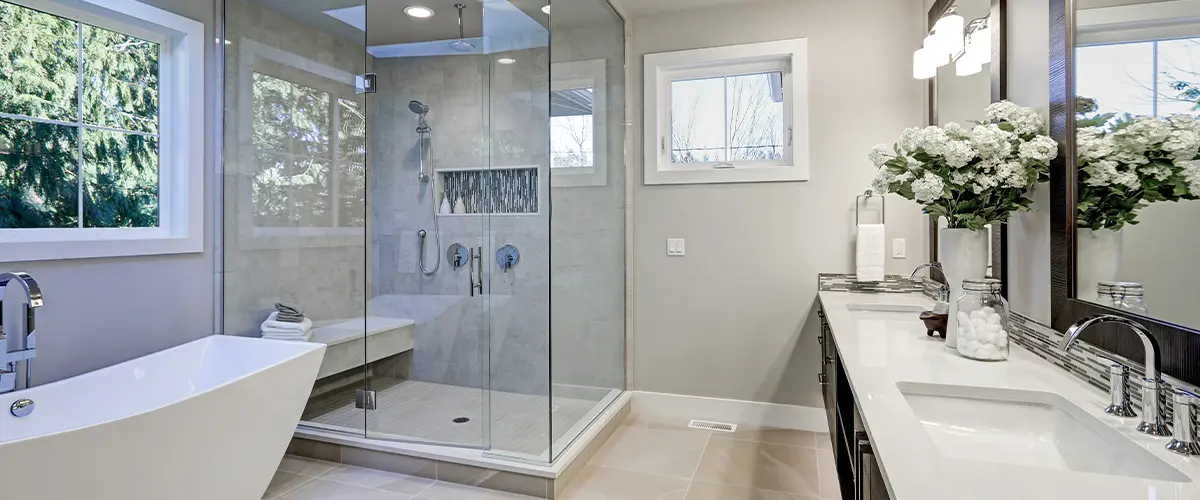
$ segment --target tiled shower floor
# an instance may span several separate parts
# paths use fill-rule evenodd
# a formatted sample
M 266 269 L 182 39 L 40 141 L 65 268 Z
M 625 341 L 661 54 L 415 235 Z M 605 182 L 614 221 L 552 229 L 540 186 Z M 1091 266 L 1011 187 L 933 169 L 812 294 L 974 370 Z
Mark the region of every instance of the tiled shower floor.
M 597 405 L 597 401 L 556 397 L 539 396 L 468 388 L 450 385 L 390 378 L 374 377 L 370 384 L 376 392 L 376 410 L 365 412 L 354 405 L 355 387 L 349 387 L 311 399 L 304 412 L 304 421 L 361 433 L 365 419 L 368 436 L 477 447 L 482 447 L 485 429 L 491 431 L 491 451 L 546 457 L 551 443 L 558 440 Z M 483 427 L 489 419 L 484 412 L 490 409 L 492 423 L 489 429 Z M 459 418 L 468 418 L 468 422 L 456 423 Z M 490 403 L 485 406 L 485 396 L 490 396 Z

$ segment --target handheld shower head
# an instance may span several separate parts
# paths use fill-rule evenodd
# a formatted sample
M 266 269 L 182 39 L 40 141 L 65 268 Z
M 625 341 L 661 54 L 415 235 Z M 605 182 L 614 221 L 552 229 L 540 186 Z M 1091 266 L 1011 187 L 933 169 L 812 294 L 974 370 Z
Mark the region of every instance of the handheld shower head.
M 417 100 L 413 100 L 408 105 L 410 110 L 415 113 L 419 115 L 424 115 L 428 113 L 431 108 L 427 105 Z

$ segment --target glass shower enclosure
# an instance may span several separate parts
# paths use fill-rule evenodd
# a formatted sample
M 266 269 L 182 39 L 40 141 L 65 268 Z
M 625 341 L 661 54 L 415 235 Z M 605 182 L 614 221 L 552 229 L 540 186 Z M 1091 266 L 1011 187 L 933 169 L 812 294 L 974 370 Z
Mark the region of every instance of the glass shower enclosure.
M 511 0 L 401 2 L 386 0 L 225 0 L 223 235 L 224 329 L 227 334 L 267 336 L 277 324 L 266 322 L 278 303 L 301 309 L 312 324 L 307 341 L 326 343 L 327 353 L 302 420 L 305 430 L 378 440 L 480 450 L 489 455 L 538 462 L 553 461 L 625 388 L 625 307 L 624 22 L 604 0 L 555 0 L 552 11 L 546 0 Z

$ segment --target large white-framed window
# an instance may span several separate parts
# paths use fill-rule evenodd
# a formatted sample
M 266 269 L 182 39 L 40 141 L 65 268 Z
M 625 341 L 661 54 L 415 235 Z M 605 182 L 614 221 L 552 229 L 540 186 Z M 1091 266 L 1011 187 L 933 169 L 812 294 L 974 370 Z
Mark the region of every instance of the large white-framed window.
M 307 246 L 362 246 L 365 228 L 366 156 L 366 112 L 363 98 L 356 94 L 356 75 L 250 39 L 239 41 L 239 102 L 248 104 L 240 107 L 238 126 L 240 148 L 237 168 L 241 170 L 237 186 L 239 242 L 242 247 L 261 248 L 288 247 L 296 245 L 296 238 L 304 238 Z
M 607 68 L 605 59 L 552 63 L 551 70 L 550 129 L 552 187 L 607 186 L 608 166 L 608 95 L 606 73 Z
M 133 0 L 0 0 L 0 157 L 0 262 L 10 262 L 204 252 L 204 105 L 205 61 L 204 24 Z
M 644 183 L 649 184 L 669 184 L 804 181 L 809 179 L 807 39 L 793 39 L 780 41 L 651 54 L 645 56 L 644 120 L 645 136 Z

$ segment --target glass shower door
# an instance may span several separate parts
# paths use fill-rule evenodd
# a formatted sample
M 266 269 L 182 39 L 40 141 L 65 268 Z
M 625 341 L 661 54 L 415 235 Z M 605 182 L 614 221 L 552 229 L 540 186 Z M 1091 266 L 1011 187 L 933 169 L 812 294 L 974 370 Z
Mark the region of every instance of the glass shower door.
M 374 75 L 373 93 L 366 93 L 366 110 L 370 127 L 367 143 L 368 171 L 369 294 L 365 315 L 366 388 L 373 401 L 364 410 L 366 436 L 370 438 L 487 449 L 490 445 L 488 420 L 490 372 L 490 308 L 484 278 L 491 238 L 487 191 L 487 135 L 480 4 L 458 10 L 443 1 L 423 11 L 406 10 L 407 3 L 368 0 L 362 20 L 367 28 L 367 72 Z

